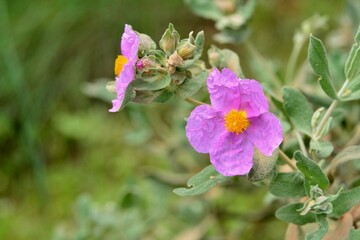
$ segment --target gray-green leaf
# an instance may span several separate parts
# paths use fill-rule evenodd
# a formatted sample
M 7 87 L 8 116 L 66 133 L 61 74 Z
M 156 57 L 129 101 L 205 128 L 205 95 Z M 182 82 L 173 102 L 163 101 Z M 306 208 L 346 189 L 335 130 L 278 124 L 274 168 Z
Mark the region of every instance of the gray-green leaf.
M 298 130 L 308 135 L 312 134 L 311 122 L 313 111 L 311 106 L 303 94 L 299 91 L 293 88 L 289 87 L 283 87 L 282 91 L 284 108 L 291 120 L 291 121 Z
M 311 139 L 310 144 L 310 152 L 313 152 L 319 158 L 326 158 L 330 156 L 334 149 L 334 148 L 331 142 L 326 141 L 318 140 Z
M 334 171 L 338 165 L 339 165 L 352 160 L 356 160 L 360 159 L 360 146 L 358 145 L 356 146 L 351 146 L 346 148 L 336 155 L 327 168 L 327 171 Z
M 297 210 L 301 208 L 302 208 L 303 204 L 301 203 L 293 203 L 282 207 L 277 210 L 275 214 L 276 218 L 286 222 L 291 223 L 298 225 L 303 225 L 309 223 L 315 222 L 316 221 L 315 216 L 316 215 L 310 212 L 308 214 L 304 215 L 300 215 L 300 214 Z
M 345 72 L 346 78 L 350 81 L 354 80 L 355 79 L 359 76 L 360 72 L 360 26 L 355 37 L 355 44 L 353 45 L 346 63 L 345 68 Z
M 232 178 L 230 177 L 226 177 L 218 173 L 215 169 L 213 165 L 210 165 L 189 179 L 187 186 L 190 188 L 177 188 L 173 190 L 177 195 L 184 196 L 192 196 L 199 195 L 205 193 L 215 186 L 227 182 Z
M 310 195 L 310 190 L 311 186 L 313 186 L 318 185 L 322 190 L 326 190 L 329 184 L 329 181 L 327 177 L 321 169 L 317 163 L 303 155 L 301 151 L 296 151 L 294 155 L 294 157 L 297 161 L 296 165 L 297 165 L 298 169 L 304 174 L 305 178 L 305 190 L 307 193 L 309 197 Z
M 345 212 L 349 211 L 355 205 L 360 203 L 360 187 L 357 187 L 350 190 L 345 191 L 341 192 L 338 198 L 332 202 L 333 206 L 333 211 L 331 215 L 329 216 L 337 218 L 342 216 Z
M 304 178 L 302 174 L 298 172 L 292 172 L 290 173 L 278 173 L 272 180 L 269 186 L 269 191 L 274 195 L 279 197 L 294 198 L 298 198 L 306 196 L 306 193 L 304 187 Z
M 322 240 L 323 238 L 326 234 L 328 232 L 329 226 L 326 218 L 326 214 L 322 214 L 320 215 L 316 215 L 316 221 L 318 224 L 319 225 L 319 229 L 316 231 L 312 233 L 307 234 L 306 236 L 306 240 Z
M 328 64 L 325 47 L 324 46 L 321 40 L 311 35 L 310 40 L 308 52 L 308 59 L 313 70 L 315 74 L 319 76 L 319 82 L 322 88 L 326 94 L 330 97 L 334 99 L 337 99 L 337 95 L 332 80 Z

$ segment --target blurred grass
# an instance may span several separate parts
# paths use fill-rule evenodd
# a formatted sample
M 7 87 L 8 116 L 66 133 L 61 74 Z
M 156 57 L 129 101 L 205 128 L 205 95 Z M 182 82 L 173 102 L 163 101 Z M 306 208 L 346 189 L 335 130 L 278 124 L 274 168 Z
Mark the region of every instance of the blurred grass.
M 205 30 L 208 47 L 212 42 L 211 35 L 216 32 L 211 21 L 207 21 L 194 16 L 184 5 L 181 0 L 166 1 L 124 0 L 85 1 L 81 0 L 27 1 L 0 0 L 0 174 L 0 239 L 50 239 L 55 229 L 62 228 L 70 235 L 78 225 L 74 216 L 75 201 L 86 192 L 96 204 L 105 205 L 112 201 L 119 208 L 120 216 L 132 212 L 133 222 L 124 220 L 117 236 L 123 239 L 170 239 L 210 217 L 206 230 L 216 239 L 237 239 L 238 235 L 245 239 L 280 239 L 285 231 L 285 224 L 275 221 L 271 215 L 256 220 L 247 217 L 262 208 L 265 188 L 249 187 L 241 180 L 228 189 L 216 189 L 206 196 L 188 199 L 175 196 L 171 191 L 175 186 L 184 185 L 189 176 L 208 164 L 208 156 L 196 154 L 189 146 L 183 132 L 184 122 L 192 107 L 185 104 L 177 105 L 174 100 L 167 105 L 140 106 L 132 103 L 121 113 L 111 114 L 106 111 L 111 104 L 85 96 L 82 90 L 85 83 L 94 82 L 97 78 L 113 78 L 113 60 L 119 52 L 119 42 L 125 22 L 131 24 L 137 31 L 146 33 L 158 41 L 170 21 L 184 38 L 191 31 Z M 286 61 L 291 48 L 292 34 L 301 22 L 315 12 L 329 15 L 334 26 L 346 1 L 279 1 L 261 1 L 254 16 L 251 40 L 265 56 L 270 56 L 279 66 Z M 242 46 L 232 47 L 240 53 L 247 75 L 254 75 L 247 65 L 250 61 Z M 139 225 L 133 230 L 130 225 Z M 222 200 L 224 194 L 229 196 Z

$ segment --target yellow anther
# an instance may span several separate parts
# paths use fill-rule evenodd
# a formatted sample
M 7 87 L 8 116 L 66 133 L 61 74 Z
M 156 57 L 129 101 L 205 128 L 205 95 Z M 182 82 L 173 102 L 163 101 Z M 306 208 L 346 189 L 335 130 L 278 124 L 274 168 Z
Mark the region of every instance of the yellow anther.
M 225 122 L 225 127 L 227 131 L 238 134 L 241 133 L 246 130 L 249 125 L 249 121 L 246 116 L 247 116 L 245 111 L 240 111 L 232 110 L 226 114 L 224 118 Z
M 119 76 L 122 71 L 124 66 L 128 61 L 124 56 L 120 55 L 119 54 L 116 60 L 115 59 L 115 64 L 114 71 L 116 76 Z

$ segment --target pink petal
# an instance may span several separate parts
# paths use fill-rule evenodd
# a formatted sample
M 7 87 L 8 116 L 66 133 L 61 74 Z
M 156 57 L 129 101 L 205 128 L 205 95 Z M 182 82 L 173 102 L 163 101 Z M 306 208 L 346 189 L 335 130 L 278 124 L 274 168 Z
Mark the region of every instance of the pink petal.
M 121 41 L 121 49 L 122 55 L 126 57 L 127 58 L 129 62 L 135 62 L 137 59 L 137 54 L 140 43 L 140 40 L 138 36 L 135 31 L 132 30 L 131 26 L 126 24 L 125 27 L 124 33 L 123 33 Z
M 210 148 L 210 147 L 221 131 L 225 131 L 224 120 L 222 116 L 212 108 L 206 105 L 202 105 L 197 107 L 192 111 L 190 116 L 188 119 L 186 127 L 186 135 L 190 143 L 197 152 L 204 153 L 208 153 Z
M 252 160 L 254 152 L 254 148 L 252 143 L 248 140 L 245 134 L 237 134 L 225 132 L 212 144 L 210 151 L 210 160 L 211 162 L 219 173 L 225 176 L 246 175 L 251 169 L 253 165 L 253 161 Z
M 112 101 L 113 105 L 113 107 L 108 111 L 111 112 L 118 112 L 121 107 L 125 94 L 127 87 L 132 80 L 134 79 L 135 75 L 135 67 L 132 62 L 128 62 L 124 67 L 121 73 L 120 72 L 120 77 L 116 77 L 116 88 L 117 98 Z
M 241 94 L 240 103 L 240 110 L 245 110 L 248 118 L 258 116 L 263 113 L 268 112 L 269 107 L 268 102 L 265 96 L 262 88 L 260 84 L 260 83 L 255 80 L 254 80 L 245 79 L 240 81 L 240 96 Z
M 240 96 L 239 85 L 240 79 L 238 79 L 235 73 L 230 70 L 226 68 L 223 69 L 221 73 L 216 67 L 210 74 L 207 81 L 208 90 L 210 95 L 211 105 L 218 111 L 227 112 L 234 109 L 238 111 L 240 100 Z
M 263 154 L 267 156 L 271 156 L 274 150 L 279 147 L 279 146 L 283 140 L 283 136 L 282 129 L 280 122 L 273 113 L 268 112 L 260 115 L 260 116 L 249 119 L 250 123 L 249 127 L 247 128 L 245 132 L 249 139 Z

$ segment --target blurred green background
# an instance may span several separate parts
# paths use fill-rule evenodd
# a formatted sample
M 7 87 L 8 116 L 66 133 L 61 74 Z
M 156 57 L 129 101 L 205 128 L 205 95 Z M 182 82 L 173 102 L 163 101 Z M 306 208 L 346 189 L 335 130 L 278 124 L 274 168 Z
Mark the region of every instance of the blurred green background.
M 157 43 L 170 21 L 184 38 L 191 31 L 205 30 L 206 48 L 215 43 L 210 37 L 216 32 L 213 22 L 196 17 L 180 0 L 52 0 L 0 0 L 0 214 L 0 239 L 241 239 L 282 239 L 287 225 L 273 218 L 273 206 L 267 206 L 265 187 L 251 185 L 242 177 L 229 186 L 216 188 L 207 194 L 196 198 L 181 198 L 172 193 L 172 189 L 186 184 L 187 179 L 209 163 L 208 156 L 197 154 L 187 142 L 184 131 L 185 121 L 193 106 L 174 100 L 166 104 L 154 104 L 147 106 L 130 104 L 121 112 L 113 114 L 107 111 L 111 105 L 106 94 L 94 97 L 94 89 L 102 89 L 101 79 L 113 79 L 113 62 L 119 51 L 119 43 L 125 22 L 131 24 L 135 30 L 149 34 Z M 249 40 L 263 55 L 268 57 L 279 66 L 286 63 L 291 50 L 293 33 L 307 17 L 317 13 L 329 16 L 329 28 L 339 26 L 346 11 L 346 1 L 332 0 L 323 1 L 313 0 L 304 1 L 288 0 L 259 0 L 251 25 L 251 35 Z M 246 77 L 256 77 L 250 66 L 251 60 L 244 46 L 217 46 L 229 47 L 239 53 Z M 304 48 L 303 57 L 307 54 Z

